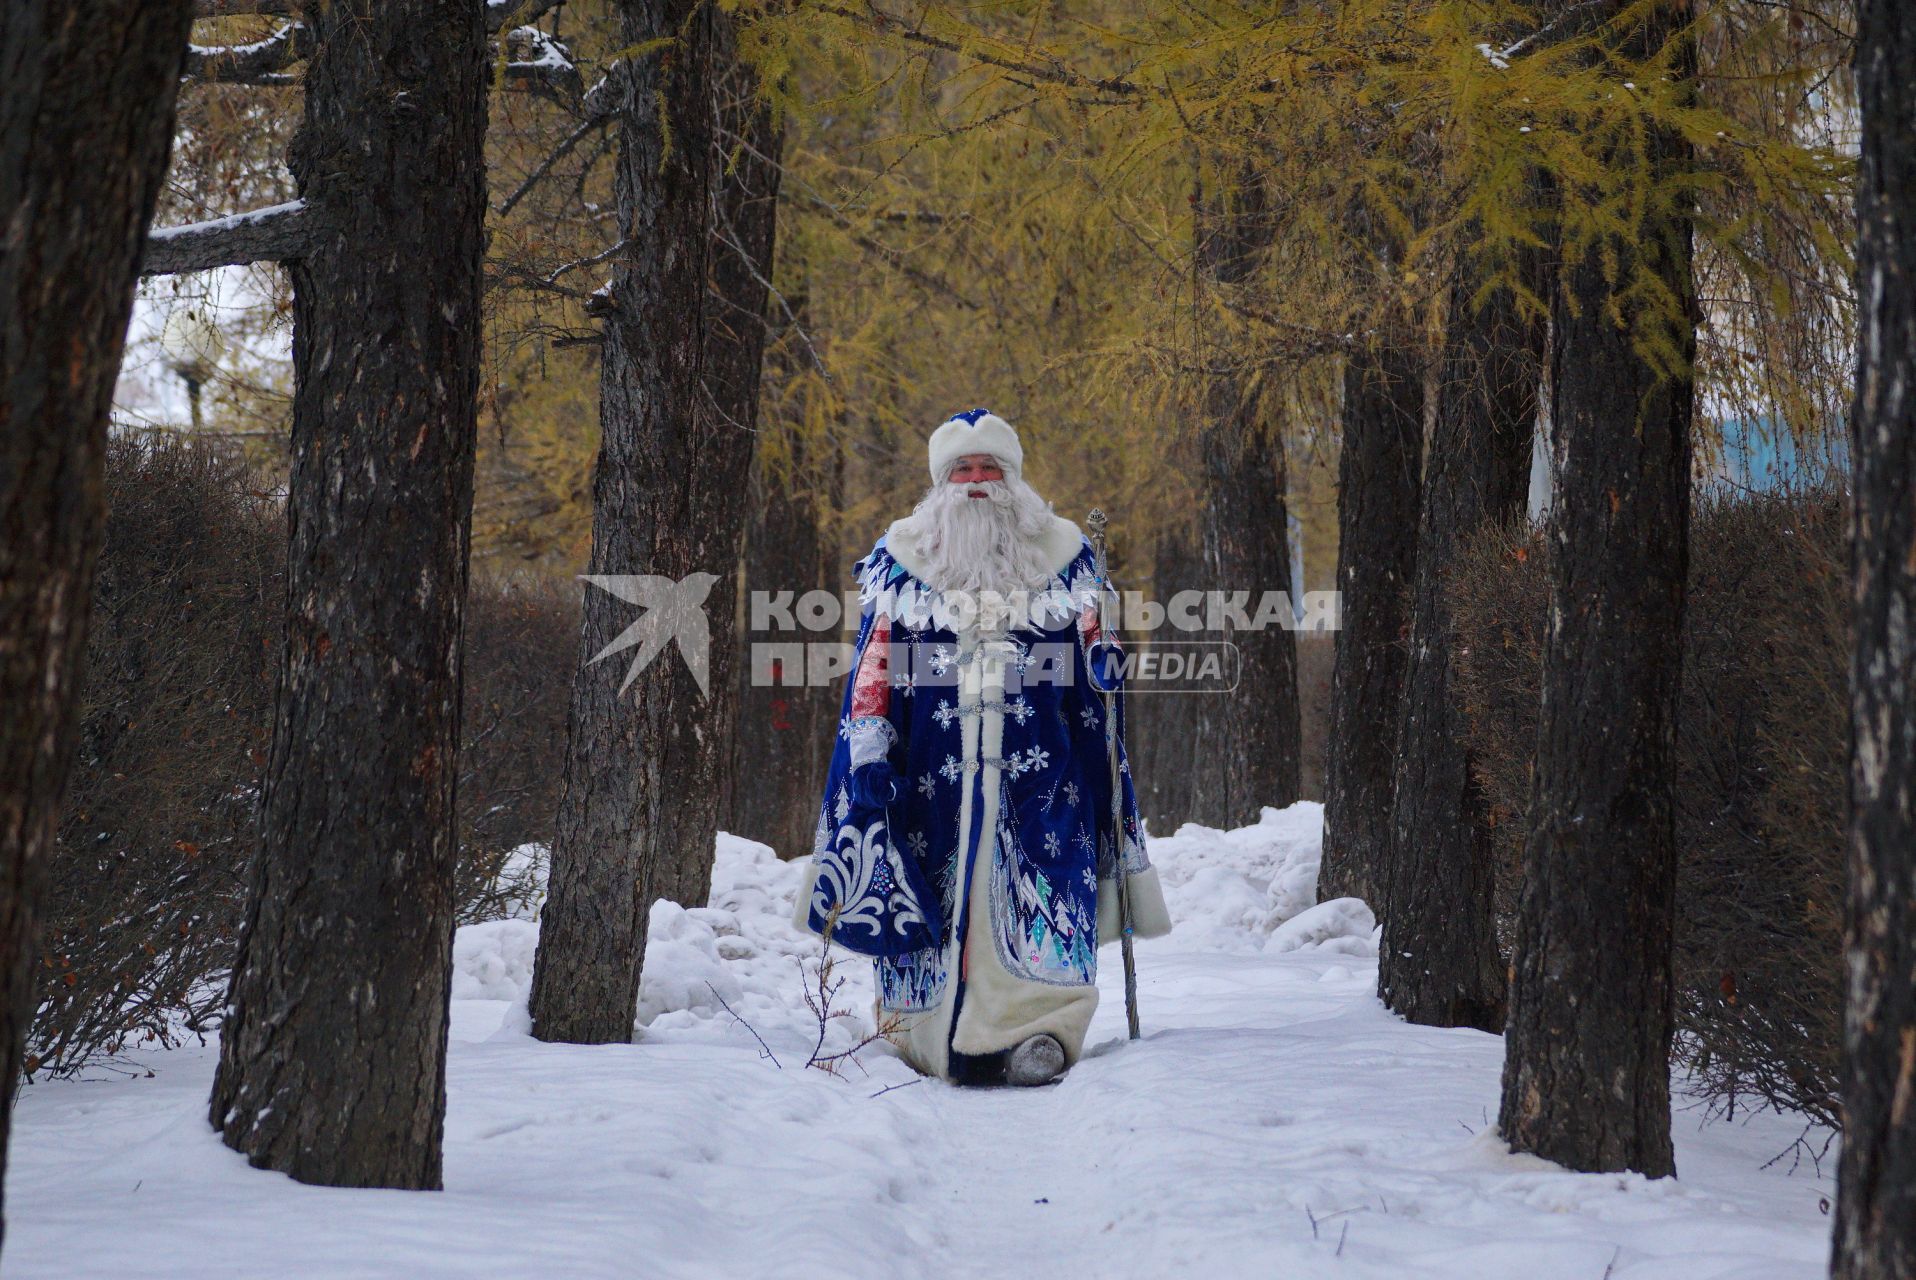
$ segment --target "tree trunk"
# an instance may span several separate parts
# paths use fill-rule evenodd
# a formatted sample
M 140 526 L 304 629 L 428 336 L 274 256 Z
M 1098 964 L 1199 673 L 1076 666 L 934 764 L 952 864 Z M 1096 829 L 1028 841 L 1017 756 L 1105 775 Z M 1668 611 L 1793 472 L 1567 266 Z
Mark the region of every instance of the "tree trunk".
M 807 683 L 807 657 L 800 656 L 754 685 L 751 662 L 741 662 L 737 680 L 740 690 L 727 830 L 771 844 L 782 858 L 800 857 L 812 853 L 822 787 L 835 739 L 839 706 L 832 687 Z M 791 592 L 794 601 L 814 589 L 840 595 L 845 574 L 836 546 L 818 520 L 822 500 L 807 489 L 813 483 L 823 486 L 822 501 L 827 510 L 837 506 L 837 467 L 828 463 L 814 479 L 806 442 L 795 437 L 786 443 L 792 454 L 789 467 L 775 469 L 762 450 L 755 458 L 744 566 L 746 591 Z M 785 631 L 781 626 L 749 632 L 747 644 L 831 642 L 840 638 L 836 632 Z
M 1247 615 L 1256 615 L 1261 592 L 1291 588 L 1283 445 L 1261 419 L 1256 384 L 1239 368 L 1229 367 L 1210 375 L 1199 439 L 1199 580 L 1187 586 L 1230 594 L 1241 591 Z M 1239 687 L 1228 693 L 1189 692 L 1196 737 L 1176 740 L 1203 743 L 1207 757 L 1203 778 L 1194 780 L 1192 809 L 1185 818 L 1226 827 L 1256 821 L 1260 805 L 1289 805 L 1297 798 L 1301 752 L 1294 629 L 1255 632 L 1228 624 L 1211 634 L 1207 600 L 1206 636 L 1169 635 L 1169 640 L 1225 640 L 1237 645 L 1240 664 Z M 1192 199 L 1199 212 L 1199 261 L 1212 278 L 1226 290 L 1252 277 L 1268 249 L 1273 225 L 1264 180 L 1255 166 L 1241 166 L 1219 199 L 1207 206 L 1200 188 Z
M 782 128 L 775 122 L 770 107 L 759 99 L 757 76 L 738 59 L 735 20 L 724 14 L 714 22 L 712 65 L 712 116 L 715 126 L 713 169 L 711 290 L 705 336 L 704 377 L 717 413 L 716 436 L 728 453 L 748 450 L 756 436 L 767 327 L 768 283 L 773 273 L 777 202 L 781 176 Z
M 714 136 L 715 14 L 690 0 L 625 0 L 620 6 L 624 39 L 633 46 L 677 38 L 672 48 L 627 62 L 616 185 L 623 247 L 605 304 L 601 388 L 602 443 L 595 474 L 592 575 L 651 575 L 683 583 L 676 600 L 701 610 L 709 641 L 708 698 L 688 663 L 701 658 L 696 633 L 659 651 L 621 694 L 637 649 L 593 661 L 634 620 L 632 606 L 606 590 L 588 589 L 583 617 L 581 655 L 570 708 L 568 755 L 531 1001 L 534 1034 L 545 1040 L 592 1043 L 630 1040 L 650 906 L 660 896 L 694 906 L 707 899 L 720 800 L 729 759 L 736 587 L 751 436 L 719 416 L 705 386 L 716 145 Z
M 1454 284 L 1430 447 L 1424 468 L 1403 715 L 1397 741 L 1392 855 L 1377 877 L 1384 939 L 1380 953 L 1379 992 L 1387 1005 L 1413 1023 L 1503 1031 L 1506 972 L 1498 951 L 1494 924 L 1495 862 L 1481 789 L 1474 777 L 1463 718 L 1449 687 L 1452 653 L 1447 577 L 1467 537 L 1488 522 L 1509 523 L 1524 515 L 1540 372 L 1542 324 L 1524 322 L 1509 290 L 1496 291 L 1479 312 L 1469 304 L 1476 281 L 1467 272 Z
M 1852 664 L 1849 884 L 1845 944 L 1849 980 L 1845 1040 L 1843 1143 L 1838 1177 L 1833 1274 L 1837 1280 L 1908 1280 L 1916 1275 L 1916 635 L 1910 624 L 1916 613 L 1916 12 L 1895 0 L 1862 0 L 1856 67 L 1864 127 L 1858 191 L 1860 334 L 1857 391 L 1852 416 L 1856 646 Z
M 1198 443 L 1204 460 L 1201 517 L 1205 586 L 1229 599 L 1242 592 L 1247 613 L 1255 616 L 1264 591 L 1289 591 L 1291 585 L 1283 446 L 1255 418 L 1255 398 L 1245 396 L 1236 378 L 1219 378 L 1213 383 L 1209 419 Z M 1203 814 L 1190 816 L 1228 828 L 1256 822 L 1262 805 L 1287 806 L 1298 798 L 1301 753 L 1295 631 L 1285 626 L 1253 631 L 1229 624 L 1205 637 L 1235 644 L 1239 657 L 1239 685 L 1230 693 L 1191 692 L 1200 720 L 1198 739 L 1214 761 L 1219 787 Z
M 289 159 L 303 196 L 326 214 L 313 248 L 293 265 L 295 374 L 285 647 L 261 804 L 261 837 L 211 1105 L 211 1121 L 252 1164 L 328 1185 L 439 1187 L 456 837 L 454 799 L 461 700 L 461 655 L 479 369 L 487 72 L 481 8 L 413 0 L 310 0 L 305 9 L 317 43 L 305 80 L 305 115 Z
M 0 707 L 0 943 L 0 1173 L 4 1168 L 14 1094 L 23 1071 L 25 1033 L 34 1014 L 40 897 L 77 730 L 79 671 L 85 648 L 92 580 L 102 533 L 106 426 L 144 241 L 166 165 L 179 75 L 185 55 L 192 0 L 104 0 L 84 6 L 41 0 L 12 0 L 0 14 L 0 253 Z
M 1404 685 L 1409 588 L 1415 568 L 1424 408 L 1424 369 L 1416 350 L 1388 346 L 1350 355 L 1345 368 L 1338 497 L 1340 625 L 1335 637 L 1325 789 L 1325 828 L 1318 898 L 1356 896 L 1372 901 L 1391 841 L 1391 793 Z
M 739 420 L 755 429 L 741 565 L 745 591 L 790 592 L 796 597 L 835 585 L 814 498 L 804 490 L 804 441 L 776 439 L 758 424 L 760 389 L 765 363 L 770 279 L 774 272 L 775 218 L 783 138 L 768 109 L 755 99 L 756 79 L 729 48 L 719 49 L 720 152 L 734 157 L 721 179 L 712 300 L 716 312 L 707 354 L 710 382 L 733 391 L 720 400 L 737 405 Z M 837 710 L 828 689 L 805 685 L 805 658 L 781 663 L 772 682 L 756 684 L 748 653 L 729 683 L 736 700 L 726 718 L 734 725 L 722 747 L 729 753 L 722 822 L 728 831 L 768 843 L 783 857 L 807 856 L 812 850 L 819 789 L 827 765 Z M 791 644 L 831 637 L 781 631 L 742 634 L 743 643 Z M 770 455 L 788 450 L 791 464 L 781 472 Z
M 1688 219 L 1674 211 L 1648 220 L 1641 237 L 1608 245 L 1619 281 L 1653 273 L 1684 314 L 1660 318 L 1621 298 L 1625 324 L 1612 319 L 1612 288 L 1599 250 L 1567 265 L 1553 310 L 1552 413 L 1557 480 L 1549 541 L 1551 594 L 1525 868 L 1519 899 L 1499 1124 L 1512 1146 L 1584 1171 L 1633 1169 L 1651 1176 L 1673 1175 L 1667 1066 L 1674 1014 L 1671 957 L 1674 894 L 1673 747 L 1687 560 L 1695 303 Z M 1623 47 L 1627 57 L 1646 58 L 1679 37 L 1687 6 L 1672 3 L 1652 12 Z M 1645 157 L 1616 155 L 1616 164 L 1646 162 L 1664 181 L 1688 165 L 1688 145 L 1671 133 L 1651 133 Z M 1660 369 L 1639 349 L 1644 330 L 1670 349 Z
M 1129 701 L 1127 741 L 1141 815 L 1154 833 L 1169 834 L 1186 821 L 1220 826 L 1224 785 L 1221 766 L 1209 738 L 1205 704 L 1222 695 L 1177 694 L 1139 697 Z M 1206 572 L 1200 543 L 1183 527 L 1160 532 L 1153 550 L 1154 571 L 1149 598 L 1162 606 L 1179 592 L 1204 586 Z M 1139 651 L 1160 640 L 1175 640 L 1179 634 L 1165 626 L 1151 632 L 1138 632 Z M 1193 744 L 1203 742 L 1206 749 L 1193 750 Z

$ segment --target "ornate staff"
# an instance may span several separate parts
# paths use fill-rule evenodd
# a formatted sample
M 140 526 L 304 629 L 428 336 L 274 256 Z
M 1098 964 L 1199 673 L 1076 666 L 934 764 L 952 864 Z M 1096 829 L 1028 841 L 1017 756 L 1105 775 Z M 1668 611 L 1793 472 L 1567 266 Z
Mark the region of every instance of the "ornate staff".
M 1135 1040 L 1140 1037 L 1132 907 L 1127 872 L 1124 861 L 1123 801 L 1115 691 L 1105 688 L 1100 690 L 1103 702 L 1111 796 L 1114 858 L 1129 1039 Z M 1113 590 L 1109 575 L 1105 531 L 1108 520 L 1101 508 L 1093 508 L 1087 516 L 1099 585 L 1099 630 L 1101 639 L 1111 634 L 1106 620 L 1114 614 L 1109 600 Z

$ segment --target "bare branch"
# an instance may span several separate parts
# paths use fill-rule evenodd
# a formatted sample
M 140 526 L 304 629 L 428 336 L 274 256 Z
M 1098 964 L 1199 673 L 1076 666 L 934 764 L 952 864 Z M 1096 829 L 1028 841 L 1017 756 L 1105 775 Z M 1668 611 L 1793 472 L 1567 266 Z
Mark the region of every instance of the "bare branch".
M 191 82 L 263 85 L 283 85 L 293 82 L 283 74 L 286 68 L 309 57 L 313 51 L 310 31 L 302 23 L 292 22 L 280 27 L 271 35 L 244 45 L 226 46 L 189 46 L 182 76 Z
M 967 47 L 959 41 L 933 35 L 912 27 L 907 19 L 887 12 L 872 4 L 864 12 L 824 2 L 815 6 L 818 11 L 837 17 L 879 35 L 958 55 L 1043 82 L 1126 97 L 1146 94 L 1146 87 L 1121 78 L 1088 76 L 1056 61 L 1036 62 L 1003 57 Z
M 299 0 L 195 0 L 194 19 L 198 20 L 257 15 L 288 17 L 297 16 L 300 8 Z M 549 12 L 564 5 L 565 0 L 486 0 L 485 20 L 487 32 L 495 35 L 508 26 L 534 22 Z
M 496 35 L 509 26 L 519 26 L 535 22 L 549 12 L 562 6 L 566 0 L 487 0 L 485 15 L 486 28 L 489 34 Z
M 156 229 L 149 235 L 140 274 L 144 276 L 198 272 L 218 267 L 297 258 L 310 251 L 318 232 L 317 218 L 302 199 L 212 221 Z
M 300 0 L 195 0 L 194 20 L 204 20 L 235 16 L 261 15 L 287 17 L 297 16 Z
M 557 164 L 573 151 L 588 133 L 611 122 L 610 114 L 590 116 L 569 133 L 498 206 L 495 212 L 501 216 L 508 214 L 546 177 Z

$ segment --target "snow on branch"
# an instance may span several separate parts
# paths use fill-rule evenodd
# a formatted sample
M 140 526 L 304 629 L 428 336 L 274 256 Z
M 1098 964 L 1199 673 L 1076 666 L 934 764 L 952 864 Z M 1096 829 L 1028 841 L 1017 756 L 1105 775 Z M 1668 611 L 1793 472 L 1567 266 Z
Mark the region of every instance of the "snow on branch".
M 261 85 L 283 85 L 294 82 L 284 73 L 286 68 L 309 57 L 313 43 L 309 29 L 300 22 L 289 22 L 261 40 L 234 46 L 189 46 L 183 73 L 184 79 L 195 82 Z
M 508 32 L 504 39 L 509 60 L 505 67 L 506 81 L 555 97 L 564 104 L 576 104 L 584 93 L 583 79 L 566 46 L 551 36 L 531 26 L 519 26 Z
M 572 109 L 584 94 L 583 79 L 566 46 L 529 24 L 561 6 L 565 0 L 486 0 L 485 19 L 487 32 L 495 36 L 510 27 L 504 38 L 507 61 L 504 68 L 506 84 L 544 95 Z M 189 82 L 281 87 L 298 83 L 287 69 L 313 55 L 313 38 L 305 24 L 292 20 L 259 40 L 240 45 L 220 46 L 190 45 L 183 74 Z M 297 0 L 196 0 L 196 19 L 246 15 L 291 16 L 297 12 Z
M 522 26 L 532 23 L 563 4 L 566 0 L 487 0 L 485 14 L 486 28 L 489 34 L 496 35 L 509 25 Z
M 1536 31 L 1500 49 L 1481 42 L 1476 49 L 1496 70 L 1507 70 L 1512 60 L 1534 45 L 1545 47 L 1573 39 L 1600 25 L 1608 13 L 1607 0 L 1581 0 L 1560 12 Z
M 316 233 L 316 220 L 303 199 L 208 221 L 155 229 L 149 235 L 141 267 L 141 276 L 197 272 L 218 267 L 297 258 L 309 251 Z
M 298 16 L 300 0 L 195 0 L 194 20 L 204 20 L 235 16 L 257 15 L 287 17 Z M 495 35 L 509 24 L 528 23 L 561 6 L 566 0 L 486 0 L 485 11 L 487 32 Z

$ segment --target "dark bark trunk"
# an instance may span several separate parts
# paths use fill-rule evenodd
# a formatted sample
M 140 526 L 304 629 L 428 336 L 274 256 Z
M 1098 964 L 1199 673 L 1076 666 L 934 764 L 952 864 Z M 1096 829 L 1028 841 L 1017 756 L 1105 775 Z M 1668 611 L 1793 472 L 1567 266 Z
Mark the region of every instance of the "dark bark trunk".
M 1688 220 L 1666 213 L 1630 243 L 1612 243 L 1617 279 L 1652 273 L 1685 310 L 1682 316 L 1648 316 L 1624 299 L 1624 325 L 1611 317 L 1611 287 L 1598 251 L 1567 265 L 1553 310 L 1552 425 L 1557 478 L 1549 539 L 1551 590 L 1527 850 L 1516 925 L 1500 1124 L 1511 1146 L 1586 1171 L 1633 1169 L 1654 1177 L 1672 1174 L 1668 1066 L 1673 1010 L 1671 951 L 1674 893 L 1673 746 L 1687 558 L 1695 305 Z M 1625 56 L 1646 57 L 1678 37 L 1686 6 L 1671 4 L 1653 12 L 1627 40 Z M 1658 132 L 1645 141 L 1651 173 L 1665 178 L 1688 165 L 1688 147 L 1678 136 Z M 1661 369 L 1644 355 L 1639 339 L 1652 330 L 1669 349 Z
M 1856 69 L 1863 121 L 1862 164 L 1858 189 L 1860 334 L 1857 389 L 1852 415 L 1856 635 L 1852 669 L 1849 877 L 1845 943 L 1850 978 L 1845 1031 L 1844 1128 L 1838 1179 L 1833 1270 L 1836 1280 L 1909 1280 L 1916 1275 L 1916 638 L 1909 621 L 1916 616 L 1916 12 L 1895 0 L 1862 0 Z
M 766 108 L 755 100 L 756 78 L 724 48 L 719 53 L 728 77 L 720 82 L 720 152 L 733 158 L 721 184 L 712 303 L 716 311 L 708 353 L 713 383 L 741 389 L 731 397 L 755 430 L 741 568 L 745 592 L 794 593 L 836 587 L 814 497 L 803 489 L 807 461 L 802 439 L 773 437 L 757 424 L 761 379 L 785 372 L 765 369 L 778 188 L 783 135 Z M 835 637 L 775 629 L 745 631 L 732 685 L 736 700 L 728 718 L 734 726 L 723 745 L 730 755 L 722 821 L 728 831 L 769 844 L 787 859 L 811 853 L 820 782 L 827 766 L 836 708 L 829 689 L 806 686 L 804 656 L 786 660 L 756 684 L 749 645 L 790 644 Z M 789 455 L 781 468 L 772 452 Z
M 38 913 L 58 810 L 76 739 L 79 683 L 93 575 L 102 533 L 106 426 L 143 244 L 165 169 L 191 10 L 190 0 L 107 0 L 84 6 L 40 0 L 19 0 L 0 11 L 0 434 L 0 707 L 0 1001 L 0 1173 L 4 1171 L 13 1100 L 23 1069 L 25 1033 L 35 1010 Z
M 323 213 L 321 236 L 293 269 L 295 390 L 289 509 L 287 623 L 249 910 L 232 984 L 210 1119 L 252 1164 L 328 1185 L 439 1187 L 456 832 L 454 812 L 484 251 L 485 34 L 480 8 L 412 0 L 312 0 L 306 11 L 318 45 L 307 72 L 304 119 L 290 159 L 303 196 Z
M 1344 376 L 1338 496 L 1340 627 L 1335 638 L 1325 785 L 1325 829 L 1318 898 L 1357 896 L 1372 901 L 1391 843 L 1391 795 L 1406 664 L 1410 585 L 1415 568 L 1424 412 L 1424 370 L 1418 350 L 1387 346 L 1350 355 Z
M 1186 821 L 1221 826 L 1221 797 L 1225 790 L 1221 763 L 1210 747 L 1204 704 L 1224 695 L 1170 693 L 1133 698 L 1127 707 L 1134 779 L 1142 815 L 1154 833 L 1169 834 Z M 1200 589 L 1207 581 L 1202 546 L 1189 529 L 1176 529 L 1160 534 L 1153 554 L 1154 572 L 1149 598 L 1162 606 L 1180 591 Z M 1165 626 L 1139 636 L 1141 645 L 1179 637 Z M 1202 740 L 1205 749 L 1192 749 Z
M 1254 617 L 1262 591 L 1290 590 L 1283 444 L 1261 418 L 1256 386 L 1247 373 L 1233 367 L 1211 374 L 1199 438 L 1199 558 L 1196 579 L 1177 588 L 1244 594 L 1240 604 Z M 1261 804 L 1286 806 L 1297 799 L 1300 749 L 1294 630 L 1277 628 L 1258 632 L 1228 624 L 1213 633 L 1207 618 L 1202 636 L 1162 632 L 1168 641 L 1227 641 L 1238 647 L 1240 682 L 1231 692 L 1182 692 L 1195 735 L 1174 739 L 1185 746 L 1200 744 L 1207 760 L 1201 776 L 1193 780 L 1190 810 L 1181 818 L 1227 827 L 1256 821 Z M 1201 189 L 1193 196 L 1201 211 L 1198 256 L 1206 272 L 1227 289 L 1252 277 L 1269 246 L 1273 226 L 1264 181 L 1254 166 L 1243 166 L 1216 202 L 1206 207 Z
M 838 701 L 834 688 L 806 684 L 807 658 L 801 653 L 774 672 L 764 669 L 762 683 L 753 684 L 753 662 L 740 662 L 740 701 L 733 743 L 733 780 L 726 829 L 772 845 L 783 858 L 803 856 L 812 852 L 821 789 L 835 738 Z M 794 601 L 814 589 L 841 594 L 845 570 L 818 519 L 819 504 L 808 490 L 803 442 L 791 441 L 794 456 L 788 469 L 774 469 L 762 455 L 755 461 L 744 563 L 746 591 L 791 592 Z M 781 626 L 748 632 L 746 644 L 803 644 L 839 640 L 837 632 L 786 631 Z M 828 502 L 833 501 L 832 467 L 823 478 Z
M 568 758 L 531 999 L 534 1034 L 545 1040 L 591 1043 L 622 1042 L 631 1036 L 650 903 L 661 896 L 695 906 L 707 898 L 720 799 L 728 763 L 737 577 L 751 436 L 721 416 L 705 383 L 713 237 L 714 170 L 721 162 L 714 133 L 717 16 L 689 0 L 626 0 L 620 7 L 624 39 L 635 46 L 676 36 L 677 44 L 625 65 L 617 187 L 623 248 L 606 302 L 601 380 L 602 443 L 595 474 L 592 575 L 652 575 L 687 584 L 679 598 L 698 597 L 709 639 L 708 698 L 687 662 L 696 654 L 668 643 L 621 694 L 634 649 L 591 661 L 634 620 L 632 606 L 603 590 L 588 590 L 570 714 Z
M 1522 320 L 1513 293 L 1500 289 L 1478 311 L 1469 304 L 1476 281 L 1466 274 L 1456 283 L 1438 384 L 1432 437 L 1424 467 L 1403 714 L 1397 742 L 1392 855 L 1377 877 L 1383 936 L 1379 972 L 1379 993 L 1389 1007 L 1413 1023 L 1503 1031 L 1506 973 L 1494 933 L 1495 861 L 1481 788 L 1473 774 L 1462 714 L 1450 689 L 1452 643 L 1446 579 L 1466 538 L 1487 522 L 1509 523 L 1524 515 L 1539 380 L 1543 325 Z
M 1234 643 L 1239 655 L 1239 684 L 1230 693 L 1191 692 L 1180 696 L 1195 701 L 1199 722 L 1196 744 L 1215 764 L 1207 771 L 1219 784 L 1195 819 L 1227 828 L 1256 822 L 1262 805 L 1282 807 L 1296 802 L 1299 787 L 1300 735 L 1295 631 L 1285 626 L 1250 631 L 1227 622 L 1219 632 L 1206 632 L 1202 639 Z M 1204 585 L 1230 599 L 1241 592 L 1246 613 L 1255 617 L 1263 592 L 1291 589 L 1284 449 L 1255 419 L 1254 401 L 1243 395 L 1235 379 L 1221 378 L 1213 384 L 1209 420 L 1199 442 L 1203 460 L 1201 503 Z

